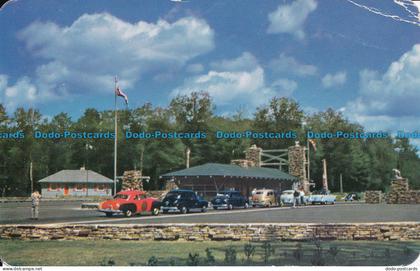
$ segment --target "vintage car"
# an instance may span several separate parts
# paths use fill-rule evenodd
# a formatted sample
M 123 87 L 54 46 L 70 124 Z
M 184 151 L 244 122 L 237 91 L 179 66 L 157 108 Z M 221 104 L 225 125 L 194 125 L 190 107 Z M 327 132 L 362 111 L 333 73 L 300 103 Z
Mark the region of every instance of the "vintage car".
M 293 205 L 294 198 L 294 194 L 295 190 L 285 190 L 281 193 L 280 198 L 280 200 L 279 201 L 281 206 L 286 205 Z M 299 197 L 299 203 L 297 204 L 302 204 L 306 205 L 308 201 L 308 196 L 304 196 L 303 199 L 303 203 L 301 197 Z
M 274 190 L 270 189 L 257 189 L 259 190 L 254 190 L 252 196 L 252 207 L 256 207 L 260 206 L 265 207 L 277 206 L 276 194 Z
M 335 204 L 336 198 L 336 196 L 330 194 L 330 191 L 320 190 L 322 191 L 315 191 L 309 196 L 308 201 L 310 203 L 313 205 L 316 204 Z
M 102 202 L 99 205 L 98 211 L 103 212 L 109 217 L 115 214 L 123 214 L 128 217 L 134 216 L 134 215 L 142 213 L 149 213 L 151 212 L 154 216 L 159 214 L 161 202 L 154 198 L 148 197 L 144 191 L 136 190 L 131 191 L 122 191 L 116 194 L 113 199 Z
M 359 201 L 361 198 L 359 194 L 360 193 L 352 192 L 350 193 L 348 193 L 344 198 L 345 201 Z
M 208 207 L 208 202 L 204 200 L 194 192 L 191 190 L 186 190 L 176 189 L 178 190 L 173 190 L 167 193 L 162 201 L 161 209 L 163 213 L 167 213 L 170 211 L 174 211 L 179 212 L 183 214 L 190 212 L 192 210 L 199 210 L 202 212 L 206 212 Z
M 224 192 L 217 193 L 216 197 L 211 200 L 212 207 L 216 210 L 222 208 L 226 208 L 230 210 L 234 208 L 235 207 L 239 207 L 248 208 L 249 206 L 249 202 L 247 198 L 246 198 L 237 191 L 222 191 Z

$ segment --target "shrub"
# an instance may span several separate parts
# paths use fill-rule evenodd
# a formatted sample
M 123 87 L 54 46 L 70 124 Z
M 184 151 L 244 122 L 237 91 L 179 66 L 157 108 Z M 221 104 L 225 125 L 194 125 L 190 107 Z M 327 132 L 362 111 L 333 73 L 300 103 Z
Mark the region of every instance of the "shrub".
M 152 256 L 148 259 L 147 266 L 156 266 L 158 265 L 158 261 L 157 257 L 153 256 Z
M 263 255 L 262 257 L 265 265 L 266 264 L 267 264 L 269 260 L 270 257 L 274 254 L 275 250 L 273 246 L 272 246 L 270 242 L 266 241 L 267 242 L 264 242 L 262 246 L 263 251 Z
M 250 262 L 252 258 L 255 253 L 255 246 L 250 243 L 244 245 L 244 252 L 247 264 L 248 263 Z
M 206 261 L 208 265 L 214 265 L 216 261 L 215 258 L 212 253 L 210 249 L 208 248 L 206 248 Z
M 198 266 L 199 264 L 199 255 L 198 253 L 194 253 L 194 254 L 189 253 L 187 264 L 189 266 Z
M 236 250 L 232 247 L 229 247 L 229 248 L 225 250 L 225 263 L 230 265 L 234 265 L 236 264 L 237 254 Z

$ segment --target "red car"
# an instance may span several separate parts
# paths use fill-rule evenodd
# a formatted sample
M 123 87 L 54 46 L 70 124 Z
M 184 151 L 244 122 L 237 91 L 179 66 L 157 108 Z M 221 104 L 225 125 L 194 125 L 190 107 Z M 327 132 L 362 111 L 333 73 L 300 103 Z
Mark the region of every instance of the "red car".
M 160 210 L 161 202 L 156 199 L 151 197 L 147 197 L 145 191 L 134 190 L 132 191 L 122 191 L 116 194 L 112 200 L 108 200 L 101 203 L 99 205 L 98 211 L 105 213 L 107 217 L 111 217 L 114 214 L 123 214 L 128 217 L 130 217 L 141 213 L 150 212 L 154 215 L 158 215 Z

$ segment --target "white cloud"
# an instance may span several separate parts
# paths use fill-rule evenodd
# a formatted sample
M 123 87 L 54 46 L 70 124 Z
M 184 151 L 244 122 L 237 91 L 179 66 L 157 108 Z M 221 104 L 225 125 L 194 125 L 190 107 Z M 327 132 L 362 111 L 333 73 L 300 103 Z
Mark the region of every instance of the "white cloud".
M 210 67 L 216 70 L 225 71 L 237 71 L 241 70 L 246 71 L 251 71 L 255 69 L 259 65 L 257 60 L 252 54 L 248 52 L 244 52 L 241 56 L 235 59 L 231 59 L 212 62 L 210 65 Z
M 348 117 L 359 122 L 369 129 L 386 129 L 394 131 L 400 129 L 408 130 L 413 129 L 418 129 L 418 120 L 420 116 L 420 111 L 418 105 L 420 98 L 420 44 L 417 44 L 409 51 L 404 54 L 396 61 L 392 63 L 384 74 L 379 74 L 377 71 L 365 70 L 360 73 L 360 86 L 359 97 L 355 100 L 347 104 L 344 111 Z
M 188 61 L 199 55 L 211 51 L 214 46 L 214 32 L 205 21 L 194 17 L 185 17 L 171 23 L 161 19 L 154 23 L 141 21 L 134 23 L 127 22 L 107 13 L 85 14 L 80 17 L 69 26 L 63 27 L 51 22 L 36 22 L 31 24 L 19 33 L 19 38 L 26 44 L 26 48 L 35 56 L 47 62 L 36 67 L 35 76 L 32 80 L 22 78 L 17 81 L 27 82 L 31 81 L 38 89 L 42 89 L 48 95 L 41 97 L 43 102 L 48 98 L 54 98 L 89 92 L 109 92 L 113 85 L 113 77 L 116 73 L 120 78 L 120 85 L 128 91 L 146 72 L 156 72 L 165 73 L 165 70 L 172 70 L 183 66 Z
M 202 64 L 196 63 L 195 64 L 191 64 L 186 67 L 186 71 L 189 73 L 199 73 L 204 71 L 204 66 Z
M 284 79 L 279 79 L 274 82 L 273 82 L 271 86 L 276 89 L 278 90 L 276 91 L 282 95 L 280 96 L 284 96 L 288 97 L 291 96 L 296 89 L 297 89 L 298 85 L 296 81 L 283 78 Z
M 342 71 L 334 74 L 329 74 L 331 73 L 326 74 L 322 79 L 322 85 L 326 88 L 331 88 L 340 86 L 344 84 L 347 80 L 347 76 L 346 72 Z
M 2 94 L 3 98 L 6 108 L 11 109 L 15 109 L 19 105 L 33 105 L 35 101 L 40 94 L 38 88 L 31 82 L 30 78 L 26 77 L 22 77 L 13 85 L 9 85 L 8 78 L 6 75 L 0 75 L 0 91 Z
M 317 2 L 314 0 L 297 0 L 289 4 L 281 5 L 273 12 L 268 15 L 268 17 L 270 24 L 267 30 L 268 33 L 288 33 L 294 35 L 298 39 L 302 39 L 306 36 L 303 30 L 303 26 L 309 14 L 314 11 L 317 7 Z
M 269 65 L 270 69 L 277 73 L 285 73 L 292 74 L 300 76 L 312 76 L 317 74 L 318 70 L 316 66 L 302 63 L 290 56 L 288 56 L 283 53 L 276 58 L 270 61 Z
M 268 86 L 265 80 L 263 68 L 259 65 L 255 57 L 251 54 L 246 52 L 237 58 L 219 61 L 211 64 L 212 69 L 205 74 L 200 75 L 186 79 L 183 85 L 177 88 L 172 91 L 172 97 L 181 94 L 188 94 L 195 91 L 207 91 L 211 96 L 217 105 L 225 105 L 231 103 L 249 105 L 254 107 L 262 104 L 267 101 L 267 97 L 280 96 L 289 96 L 297 87 L 297 83 L 287 79 L 281 79 Z

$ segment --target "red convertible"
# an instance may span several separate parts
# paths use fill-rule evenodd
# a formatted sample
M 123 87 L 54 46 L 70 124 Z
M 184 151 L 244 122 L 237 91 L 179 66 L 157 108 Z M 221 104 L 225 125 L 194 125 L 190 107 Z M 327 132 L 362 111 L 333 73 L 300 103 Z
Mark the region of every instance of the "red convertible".
M 98 211 L 105 213 L 107 217 L 111 217 L 114 214 L 124 214 L 127 218 L 141 213 L 150 212 L 154 215 L 158 215 L 160 210 L 161 202 L 156 199 L 151 197 L 147 197 L 145 191 L 136 190 L 131 191 L 122 191 L 116 194 L 112 200 L 108 200 L 100 203 L 99 206 Z

